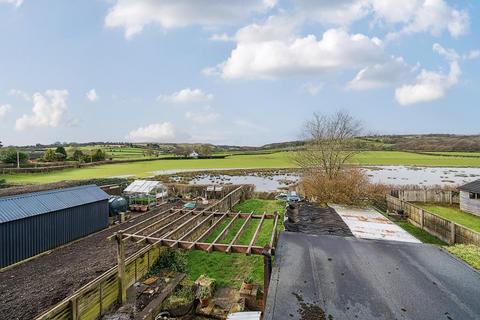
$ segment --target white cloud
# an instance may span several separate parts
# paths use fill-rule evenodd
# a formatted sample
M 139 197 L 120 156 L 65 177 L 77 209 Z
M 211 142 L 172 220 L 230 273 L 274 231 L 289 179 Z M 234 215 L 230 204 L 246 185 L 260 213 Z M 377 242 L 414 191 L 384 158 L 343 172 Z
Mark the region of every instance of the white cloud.
M 85 95 L 86 97 L 89 101 L 94 102 L 98 100 L 99 98 L 98 94 L 97 94 L 95 89 L 92 89 L 88 91 Z
M 195 123 L 201 124 L 205 124 L 214 122 L 220 118 L 220 114 L 215 112 L 209 111 L 211 109 L 207 108 L 202 112 L 203 111 L 197 112 L 188 111 L 185 113 L 185 117 L 189 120 Z
M 342 29 L 330 29 L 324 32 L 321 39 L 317 40 L 316 36 L 308 35 L 304 37 L 295 34 L 298 21 L 285 16 L 280 17 L 270 17 L 263 25 L 253 24 L 239 30 L 236 35 L 237 46 L 231 53 L 230 57 L 223 63 L 216 66 L 223 78 L 229 79 L 240 78 L 251 78 L 270 79 L 299 74 L 317 74 L 337 70 L 362 67 L 382 60 L 383 54 L 382 42 L 377 38 L 370 38 L 362 34 L 350 34 Z
M 225 33 L 220 33 L 222 34 L 214 34 L 211 36 L 210 36 L 209 40 L 214 41 L 227 42 L 231 42 L 235 40 L 235 38 L 230 36 L 229 35 Z
M 308 83 L 304 83 L 301 87 L 301 90 L 313 96 L 314 95 L 318 94 L 323 88 L 324 87 L 324 83 L 318 83 L 306 82 Z
M 11 4 L 18 8 L 19 7 L 23 4 L 23 0 L 0 0 L 0 3 L 6 3 Z
M 437 36 L 447 30 L 453 37 L 457 37 L 467 32 L 469 28 L 470 20 L 467 10 L 459 10 L 448 5 L 445 0 L 404 0 L 400 1 L 386 0 L 341 0 L 337 1 L 323 0 L 296 0 L 297 5 L 300 9 L 303 15 L 309 18 L 328 25 L 347 26 L 357 21 L 369 16 L 373 16 L 374 22 L 388 25 L 392 27 L 399 27 L 400 31 L 391 33 L 388 38 L 393 38 L 402 34 L 406 34 L 422 32 L 428 32 Z
M 276 5 L 277 0 L 232 0 L 228 1 L 220 0 L 164 0 L 160 1 L 154 0 L 116 0 L 105 19 L 105 24 L 107 27 L 114 28 L 120 27 L 125 29 L 125 37 L 129 38 L 136 34 L 140 33 L 146 25 L 155 24 L 160 26 L 166 29 L 191 25 L 199 25 L 208 27 L 226 24 L 231 24 L 258 12 L 265 12 L 272 8 Z
M 66 101 L 69 94 L 67 90 L 47 90 L 45 94 L 37 93 L 33 94 L 33 101 L 34 105 L 32 109 L 32 114 L 28 115 L 24 114 L 21 118 L 17 118 L 15 126 L 16 130 L 22 130 L 33 127 L 56 127 L 62 123 L 67 109 Z
M 0 105 L 0 120 L 4 118 L 9 111 L 11 110 L 11 106 L 8 104 L 3 104 L 5 105 Z
M 31 101 L 30 95 L 27 93 L 19 89 L 10 89 L 8 93 L 8 95 L 13 96 L 19 97 L 25 100 L 26 101 Z
M 480 50 L 476 49 L 477 50 L 471 50 L 468 54 L 464 56 L 464 59 L 473 60 L 480 58 Z
M 155 123 L 148 125 L 144 127 L 140 127 L 134 130 L 130 131 L 126 138 L 131 141 L 140 142 L 155 142 L 164 141 L 175 138 L 175 130 L 173 124 L 169 122 L 164 122 L 162 123 Z
M 161 95 L 156 99 L 159 101 L 163 101 L 171 103 L 186 103 L 203 102 L 213 100 L 214 97 L 213 94 L 208 94 L 204 92 L 200 89 L 185 88 L 177 92 L 175 92 L 170 95 Z
M 444 75 L 441 73 L 424 70 L 421 71 L 413 85 L 404 85 L 396 89 L 395 93 L 395 97 L 399 104 L 404 105 L 408 105 L 423 102 L 427 102 L 439 99 L 445 96 L 447 90 L 458 82 L 458 78 L 461 72 L 457 61 L 453 61 L 450 66 L 450 71 L 448 75 Z
M 422 102 L 427 102 L 437 100 L 445 96 L 448 89 L 457 84 L 461 73 L 460 67 L 458 62 L 459 56 L 453 49 L 445 49 L 438 44 L 434 44 L 433 50 L 443 56 L 448 60 L 450 60 L 450 69 L 448 74 L 444 74 L 440 72 L 436 72 L 423 69 L 417 77 L 414 84 L 404 85 L 396 89 L 395 93 L 395 97 L 398 103 L 402 105 L 409 105 Z
M 349 82 L 347 88 L 355 90 L 365 90 L 385 87 L 397 84 L 401 81 L 406 79 L 412 70 L 401 57 L 392 57 L 390 60 L 384 63 L 371 65 L 364 68 L 358 72 L 354 79 Z

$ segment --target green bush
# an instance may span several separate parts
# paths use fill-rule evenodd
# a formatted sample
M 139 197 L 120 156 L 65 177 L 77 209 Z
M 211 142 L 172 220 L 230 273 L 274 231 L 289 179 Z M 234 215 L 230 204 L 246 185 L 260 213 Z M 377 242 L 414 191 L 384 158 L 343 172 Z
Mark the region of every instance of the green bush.
M 68 158 L 67 157 L 67 153 L 64 147 L 62 146 L 60 146 L 56 148 L 55 153 L 60 154 L 62 154 L 64 159 Z
M 0 154 L 0 160 L 7 163 L 17 163 L 17 150 L 14 148 L 9 148 L 2 150 Z M 29 158 L 27 154 L 23 152 L 19 152 L 19 157 L 20 163 L 24 163 L 28 161 Z
M 149 275 L 158 274 L 162 270 L 168 270 L 176 272 L 185 272 L 187 269 L 187 257 L 185 253 L 181 251 L 168 248 L 161 254 L 155 263 L 150 270 Z
M 43 155 L 43 160 L 47 162 L 52 162 L 57 160 L 57 156 L 55 152 L 55 150 L 51 149 L 47 149 L 45 152 L 44 157 Z
M 72 155 L 72 159 L 76 161 L 80 161 L 83 160 L 84 155 L 82 151 L 78 149 L 75 149 Z

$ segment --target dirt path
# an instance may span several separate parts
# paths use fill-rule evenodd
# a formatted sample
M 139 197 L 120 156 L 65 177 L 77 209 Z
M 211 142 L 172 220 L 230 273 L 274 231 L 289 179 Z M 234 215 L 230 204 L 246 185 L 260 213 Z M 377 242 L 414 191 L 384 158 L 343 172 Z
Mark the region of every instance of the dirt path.
M 116 242 L 105 239 L 117 230 L 122 229 L 139 222 L 151 216 L 151 214 L 145 214 L 119 226 L 115 226 L 86 237 L 69 245 L 53 251 L 49 254 L 37 258 L 6 271 L 0 273 L 0 319 L 32 319 L 38 314 L 59 302 L 66 297 L 116 264 Z M 126 256 L 130 255 L 138 249 L 133 242 L 126 247 Z M 165 204 L 159 210 L 165 210 L 173 205 Z

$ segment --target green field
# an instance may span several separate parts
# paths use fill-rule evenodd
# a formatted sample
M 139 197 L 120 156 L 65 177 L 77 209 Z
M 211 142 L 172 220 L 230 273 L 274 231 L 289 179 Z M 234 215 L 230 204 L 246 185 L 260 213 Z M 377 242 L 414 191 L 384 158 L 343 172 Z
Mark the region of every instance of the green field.
M 74 180 L 123 176 L 147 177 L 156 175 L 155 171 L 185 169 L 219 169 L 242 168 L 282 168 L 295 167 L 290 152 L 277 152 L 266 154 L 233 155 L 223 159 L 197 159 L 163 160 L 127 163 L 109 164 L 77 169 L 70 169 L 48 173 L 30 174 L 6 175 L 0 176 L 9 183 L 45 183 L 66 180 Z M 406 152 L 388 151 L 366 151 L 356 155 L 349 163 L 356 165 L 406 165 L 429 166 L 439 166 L 480 167 L 480 158 L 462 157 L 448 157 L 429 155 L 424 155 Z
M 436 214 L 446 219 L 453 221 L 458 224 L 462 225 L 475 231 L 480 232 L 480 217 L 461 211 L 458 206 L 454 206 L 433 204 L 428 204 L 418 203 L 418 205 L 428 211 Z
M 187 254 L 187 273 L 190 279 L 195 280 L 202 274 L 206 274 L 210 277 L 216 279 L 219 286 L 239 288 L 246 276 L 251 275 L 257 284 L 263 285 L 263 257 L 256 255 L 248 256 L 244 254 L 227 254 L 220 252 L 207 253 L 202 251 L 189 251 Z M 272 214 L 275 210 L 283 214 L 284 201 L 251 199 L 245 201 L 234 207 L 233 211 L 251 212 L 260 213 L 267 212 Z M 262 245 L 267 243 L 270 239 L 272 227 L 272 220 L 266 220 L 261 232 L 257 240 L 256 245 Z M 239 240 L 239 244 L 246 244 L 255 231 L 258 221 L 255 221 L 248 226 L 245 232 Z M 239 219 L 238 223 L 234 223 L 234 228 L 227 235 L 223 243 L 229 242 L 243 223 L 243 219 Z M 213 241 L 223 228 L 220 226 L 206 241 Z M 224 228 L 230 220 L 226 220 L 222 225 Z

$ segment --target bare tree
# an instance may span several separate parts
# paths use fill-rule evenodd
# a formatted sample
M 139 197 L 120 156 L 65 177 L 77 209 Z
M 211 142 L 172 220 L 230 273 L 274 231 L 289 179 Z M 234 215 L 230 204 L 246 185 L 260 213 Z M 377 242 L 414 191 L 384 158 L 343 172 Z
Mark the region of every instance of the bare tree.
M 313 118 L 309 120 L 304 124 L 303 131 L 304 139 L 306 142 L 306 150 L 297 152 L 294 157 L 294 161 L 303 169 L 312 170 L 323 173 L 327 178 L 331 179 L 337 176 L 346 162 L 354 156 L 358 152 L 352 148 L 352 144 L 355 137 L 361 133 L 362 129 L 361 123 L 345 111 L 339 111 L 331 115 L 313 114 Z

